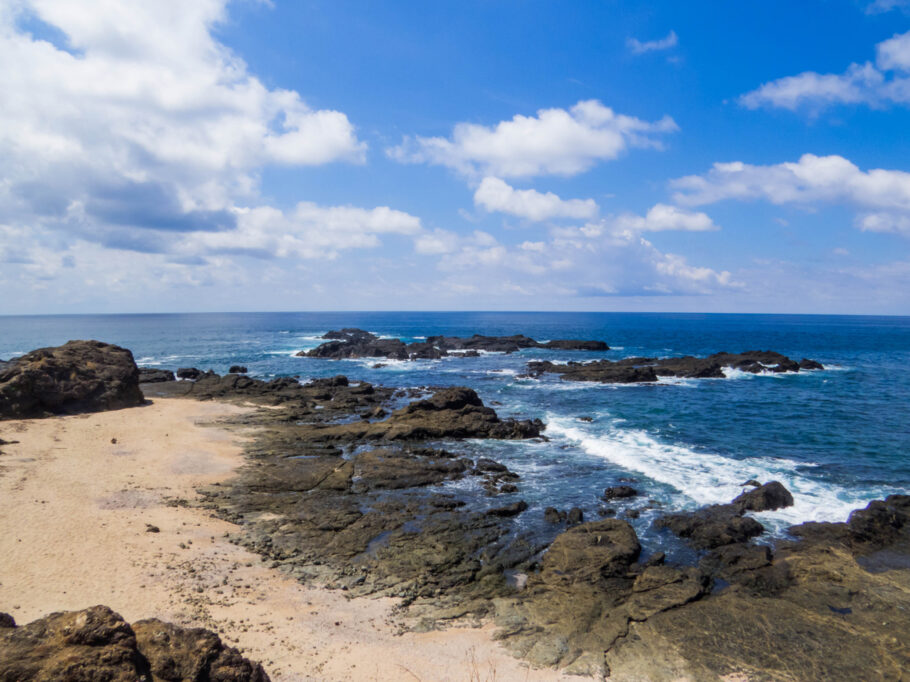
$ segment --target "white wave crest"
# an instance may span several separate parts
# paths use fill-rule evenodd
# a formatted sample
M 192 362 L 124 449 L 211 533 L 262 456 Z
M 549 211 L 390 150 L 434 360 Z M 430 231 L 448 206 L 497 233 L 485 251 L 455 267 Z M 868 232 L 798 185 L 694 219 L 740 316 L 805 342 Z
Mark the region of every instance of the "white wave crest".
M 713 453 L 699 452 L 685 446 L 661 442 L 642 430 L 621 428 L 614 424 L 608 432 L 597 434 L 580 427 L 575 420 L 550 416 L 546 434 L 574 442 L 589 454 L 603 458 L 631 472 L 636 472 L 676 490 L 682 497 L 675 502 L 686 508 L 729 502 L 742 492 L 741 484 L 749 478 L 765 483 L 777 479 L 793 493 L 794 505 L 790 508 L 755 515 L 774 530 L 782 530 L 790 525 L 807 521 L 844 521 L 851 511 L 888 492 L 880 490 L 848 489 L 820 481 L 799 472 L 796 468 L 816 465 L 783 458 L 757 457 L 734 459 Z

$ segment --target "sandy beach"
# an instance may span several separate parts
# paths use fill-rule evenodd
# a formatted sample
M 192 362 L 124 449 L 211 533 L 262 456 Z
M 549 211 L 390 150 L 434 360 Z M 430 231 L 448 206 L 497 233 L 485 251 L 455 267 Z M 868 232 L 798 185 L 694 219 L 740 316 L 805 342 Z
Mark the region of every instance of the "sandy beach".
M 302 585 L 263 563 L 260 557 L 230 543 L 226 536 L 237 528 L 192 507 L 170 504 L 169 500 L 194 499 L 196 488 L 226 479 L 242 461 L 242 435 L 212 424 L 244 409 L 230 404 L 158 398 L 146 406 L 86 415 L 0 422 L 0 439 L 13 442 L 2 446 L 0 458 L 0 611 L 10 612 L 20 625 L 54 611 L 79 609 L 105 603 L 130 621 L 150 617 L 217 630 L 225 641 L 264 665 L 273 680 L 568 680 L 553 670 L 533 670 L 507 654 L 492 638 L 492 627 L 453 629 L 439 632 L 402 634 L 393 617 L 393 599 L 346 599 L 343 593 Z

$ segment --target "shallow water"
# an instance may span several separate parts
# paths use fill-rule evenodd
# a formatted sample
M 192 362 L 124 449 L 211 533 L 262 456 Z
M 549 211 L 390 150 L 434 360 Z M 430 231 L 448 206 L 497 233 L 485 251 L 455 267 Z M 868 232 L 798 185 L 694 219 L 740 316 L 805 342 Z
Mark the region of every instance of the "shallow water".
M 910 317 L 537 313 L 272 313 L 236 314 L 0 317 L 0 359 L 75 338 L 94 338 L 130 347 L 141 366 L 175 368 L 186 365 L 225 373 L 231 364 L 243 364 L 258 378 L 298 374 L 303 379 L 337 374 L 390 386 L 470 385 L 503 416 L 539 417 L 547 423 L 549 442 L 469 442 L 464 448 L 502 460 L 522 476 L 520 496 L 533 506 L 519 521 L 530 526 L 539 523 L 540 508 L 578 506 L 594 519 L 603 489 L 629 477 L 643 494 L 638 499 L 609 505 L 617 510 L 652 505 L 675 510 L 731 500 L 746 479 L 780 480 L 793 492 L 796 502 L 793 508 L 757 515 L 774 533 L 803 520 L 843 521 L 850 510 L 889 493 L 910 490 Z M 567 360 L 734 352 L 764 348 L 824 362 L 827 370 L 783 375 L 757 375 L 729 371 L 727 379 L 665 380 L 649 385 L 606 385 L 565 382 L 553 375 L 539 380 L 518 377 L 531 359 Z M 478 357 L 409 362 L 374 359 L 332 361 L 293 357 L 297 351 L 317 346 L 326 330 L 356 326 L 384 335 L 414 340 L 430 335 L 526 334 L 539 340 L 562 338 L 601 339 L 613 348 L 601 354 L 530 349 L 511 355 L 488 353 Z M 634 524 L 649 546 L 660 546 L 664 539 L 648 529 L 658 511 L 645 509 Z M 455 491 L 473 484 L 467 481 L 448 484 Z

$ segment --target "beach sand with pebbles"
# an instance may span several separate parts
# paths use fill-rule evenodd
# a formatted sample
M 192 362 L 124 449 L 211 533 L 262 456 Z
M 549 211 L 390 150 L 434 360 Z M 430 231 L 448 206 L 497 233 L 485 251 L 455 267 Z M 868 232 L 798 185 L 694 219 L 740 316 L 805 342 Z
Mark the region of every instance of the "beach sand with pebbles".
M 508 655 L 492 638 L 492 627 L 462 628 L 426 633 L 402 633 L 394 617 L 394 599 L 347 599 L 342 592 L 305 586 L 270 567 L 258 556 L 230 543 L 226 536 L 237 528 L 198 509 L 171 502 L 194 499 L 196 488 L 227 479 L 242 461 L 242 432 L 219 427 L 218 420 L 245 410 L 237 405 L 158 398 L 145 406 L 85 415 L 0 422 L 0 452 L 0 608 L 23 624 L 54 611 L 74 610 L 105 603 L 130 621 L 153 617 L 183 625 L 212 628 L 251 659 L 261 661 L 273 680 L 568 680 L 554 670 L 534 670 Z

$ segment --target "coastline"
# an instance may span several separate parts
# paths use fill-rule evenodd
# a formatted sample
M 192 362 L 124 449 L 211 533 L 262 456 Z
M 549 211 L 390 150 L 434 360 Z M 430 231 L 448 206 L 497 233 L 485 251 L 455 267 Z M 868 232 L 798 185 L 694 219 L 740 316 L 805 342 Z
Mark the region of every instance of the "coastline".
M 218 419 L 244 414 L 247 408 L 223 402 L 159 398 L 144 406 L 82 415 L 2 422 L 2 436 L 13 444 L 5 445 L 0 460 L 0 603 L 21 624 L 55 611 L 79 609 L 103 602 L 129 620 L 152 617 L 218 631 L 224 641 L 263 663 L 273 680 L 374 679 L 469 680 L 569 680 L 555 670 L 535 670 L 510 655 L 491 638 L 492 626 L 400 634 L 393 618 L 393 598 L 346 598 L 342 592 L 307 586 L 266 565 L 260 556 L 229 542 L 226 535 L 238 529 L 198 508 L 168 504 L 169 499 L 194 499 L 198 488 L 226 480 L 243 461 L 242 432 L 217 426 Z M 160 529 L 149 533 L 147 524 Z

